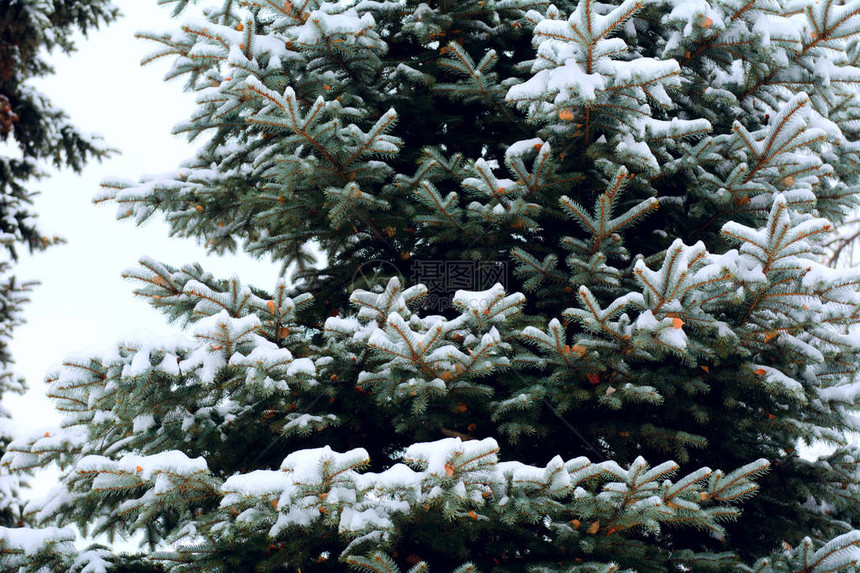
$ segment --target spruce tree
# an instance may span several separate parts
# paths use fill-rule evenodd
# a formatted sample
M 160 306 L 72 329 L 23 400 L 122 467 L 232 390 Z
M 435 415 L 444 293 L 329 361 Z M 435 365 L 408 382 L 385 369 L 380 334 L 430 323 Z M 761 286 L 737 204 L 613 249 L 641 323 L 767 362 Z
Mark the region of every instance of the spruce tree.
M 135 181 L 110 180 L 99 198 L 139 224 L 163 213 L 174 235 L 197 238 L 215 254 L 240 248 L 283 264 L 284 278 L 269 289 L 211 275 L 195 262 L 178 269 L 146 257 L 128 275 L 144 298 L 191 334 L 174 340 L 122 340 L 112 352 L 69 361 L 49 376 L 51 394 L 67 417 L 62 433 L 14 442 L 1 462 L 12 471 L 55 462 L 66 472 L 53 495 L 27 508 L 45 527 L 14 537 L 0 529 L 0 548 L 7 567 L 171 571 L 499 571 L 642 572 L 695 571 L 816 572 L 857 571 L 860 560 L 860 452 L 847 436 L 858 429 L 857 331 L 860 271 L 828 269 L 823 244 L 857 202 L 860 137 L 860 1 L 803 0 L 684 1 L 400 0 L 210 0 L 171 34 L 144 34 L 197 96 L 198 108 L 176 131 L 202 141 L 198 154 L 171 173 Z M 142 534 L 145 543 L 138 554 L 115 556 L 105 547 L 81 553 L 71 545 L 73 523 L 86 534 Z M 831 451 L 812 461 L 797 454 L 799 444 L 830 444 Z M 160 0 L 181 15 L 189 0 Z
M 0 142 L 4 143 L 0 157 L 0 243 L 4 254 L 0 259 L 0 392 L 23 392 L 25 383 L 13 371 L 9 343 L 13 329 L 22 322 L 22 307 L 34 283 L 20 280 L 11 273 L 20 248 L 38 252 L 60 240 L 46 235 L 37 227 L 35 214 L 30 206 L 36 191 L 33 185 L 47 173 L 47 164 L 80 172 L 88 160 L 105 158 L 109 151 L 99 137 L 81 132 L 71 124 L 63 111 L 53 106 L 47 96 L 34 87 L 33 80 L 51 74 L 53 70 L 47 59 L 51 51 L 69 53 L 74 50 L 75 35 L 87 32 L 114 19 L 118 11 L 106 0 L 1 0 L 0 5 Z M 0 526 L 13 526 L 20 523 L 18 480 L 0 470 Z M 0 452 L 4 449 L 14 433 L 9 411 L 0 408 Z

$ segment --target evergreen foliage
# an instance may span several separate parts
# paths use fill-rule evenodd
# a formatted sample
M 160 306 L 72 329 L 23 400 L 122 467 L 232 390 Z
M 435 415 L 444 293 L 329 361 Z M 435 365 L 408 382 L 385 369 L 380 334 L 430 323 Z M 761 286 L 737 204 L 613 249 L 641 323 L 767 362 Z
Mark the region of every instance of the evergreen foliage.
M 99 137 L 80 132 L 60 109 L 53 107 L 49 99 L 32 85 L 34 79 L 49 75 L 53 71 L 46 58 L 53 51 L 69 53 L 74 50 L 75 34 L 87 32 L 114 19 L 118 11 L 106 0 L 1 0 L 0 5 L 0 142 L 4 143 L 0 157 L 0 242 L 4 254 L 0 262 L 0 392 L 22 392 L 25 384 L 9 369 L 13 360 L 8 347 L 12 330 L 22 322 L 21 310 L 34 283 L 21 281 L 10 274 L 20 248 L 38 252 L 61 239 L 46 236 L 36 227 L 36 217 L 29 206 L 36 191 L 32 185 L 46 174 L 45 166 L 66 167 L 79 172 L 89 159 L 103 159 L 109 152 Z M 17 498 L 17 480 L 0 471 L 0 526 L 17 525 L 20 519 Z M 13 435 L 8 412 L 0 407 L 0 449 L 4 448 Z
M 196 264 L 175 268 L 147 258 L 129 274 L 141 296 L 192 332 L 189 338 L 123 341 L 110 353 L 69 360 L 48 378 L 66 421 L 58 433 L 16 441 L 1 462 L 13 471 L 56 462 L 66 472 L 54 494 L 27 507 L 44 527 L 27 537 L 0 528 L 1 559 L 25 572 L 53 562 L 69 570 L 234 571 L 535 571 L 602 572 L 735 571 L 817 573 L 860 570 L 860 453 L 847 434 L 858 429 L 857 332 L 860 272 L 828 269 L 823 244 L 858 201 L 860 2 L 821 0 L 625 0 L 620 2 L 519 0 L 403 1 L 244 0 L 203 3 L 203 18 L 186 17 L 175 33 L 146 35 L 197 95 L 198 110 L 175 130 L 203 141 L 198 154 L 172 173 L 135 181 L 110 180 L 100 198 L 137 223 L 163 212 L 176 235 L 197 238 L 216 254 L 238 248 L 282 263 L 286 276 L 269 291 L 213 276 Z M 410 280 L 418 264 L 464 262 L 513 271 L 492 287 L 454 288 Z M 87 534 L 142 534 L 146 544 L 137 555 L 111 556 L 103 547 L 77 554 L 67 544 L 71 523 Z M 832 445 L 832 451 L 812 461 L 797 455 L 799 443 Z M 189 0 L 161 0 L 181 15 Z

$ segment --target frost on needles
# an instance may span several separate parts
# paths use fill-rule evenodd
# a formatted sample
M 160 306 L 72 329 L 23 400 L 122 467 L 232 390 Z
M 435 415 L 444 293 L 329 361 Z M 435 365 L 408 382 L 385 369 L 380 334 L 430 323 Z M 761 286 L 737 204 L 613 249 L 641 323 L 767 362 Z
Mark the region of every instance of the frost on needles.
M 0 565 L 18 571 L 426 571 L 638 572 L 713 571 L 816 573 L 860 570 L 860 452 L 849 437 L 858 427 L 859 271 L 827 268 L 822 245 L 857 203 L 860 150 L 860 1 L 813 0 L 557 2 L 535 0 L 387 1 L 242 0 L 229 2 L 164 0 L 181 23 L 171 33 L 143 33 L 197 98 L 197 110 L 175 130 L 199 142 L 199 152 L 172 172 L 139 180 L 107 180 L 98 199 L 139 224 L 162 213 L 176 236 L 194 237 L 216 254 L 240 248 L 283 265 L 284 277 L 273 287 L 213 276 L 196 263 L 178 269 L 145 257 L 128 275 L 140 295 L 187 331 L 174 339 L 127 339 L 107 353 L 74 357 L 48 375 L 51 395 L 66 417 L 61 429 L 12 443 L 1 464 L 14 472 L 56 463 L 64 473 L 51 495 L 26 507 L 39 527 L 0 530 Z M 452 274 L 421 281 L 419 265 L 507 268 L 493 285 L 459 284 Z M 124 554 L 74 538 L 73 524 L 88 538 L 101 533 L 142 538 L 141 548 Z M 816 460 L 798 456 L 799 444 L 830 445 Z

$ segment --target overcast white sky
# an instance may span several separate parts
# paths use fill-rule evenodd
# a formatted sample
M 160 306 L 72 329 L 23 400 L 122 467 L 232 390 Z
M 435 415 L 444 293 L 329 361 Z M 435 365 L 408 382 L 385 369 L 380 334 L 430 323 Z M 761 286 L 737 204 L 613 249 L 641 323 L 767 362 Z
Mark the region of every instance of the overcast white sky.
M 206 259 L 205 251 L 186 239 L 169 238 L 167 225 L 157 220 L 140 227 L 115 220 L 115 207 L 108 205 L 94 206 L 91 201 L 102 179 L 112 175 L 136 179 L 142 174 L 169 171 L 194 152 L 184 140 L 170 134 L 173 125 L 188 116 L 193 107 L 193 97 L 182 93 L 182 80 L 165 83 L 162 79 L 169 65 L 168 60 L 142 68 L 139 63 L 155 46 L 133 37 L 138 30 L 166 30 L 177 24 L 154 0 L 113 0 L 125 14 L 121 20 L 79 42 L 79 50 L 70 57 L 52 55 L 57 74 L 38 85 L 56 105 L 66 110 L 80 129 L 101 133 L 109 144 L 122 154 L 101 164 L 90 165 L 81 176 L 65 170 L 38 185 L 42 192 L 35 205 L 45 234 L 63 236 L 69 243 L 22 260 L 15 271 L 20 280 L 41 280 L 25 312 L 27 324 L 15 330 L 12 348 L 17 370 L 26 377 L 31 389 L 27 397 L 6 396 L 2 399 L 25 431 L 58 424 L 59 418 L 45 394 L 44 373 L 71 353 L 78 355 L 90 348 L 109 346 L 142 330 L 157 334 L 176 333 L 178 329 L 167 324 L 161 315 L 132 295 L 133 285 L 121 279 L 122 270 L 135 266 L 142 254 L 175 265 L 198 261 L 217 276 L 240 275 L 244 282 L 270 289 L 278 275 L 279 265 L 252 261 L 245 256 Z

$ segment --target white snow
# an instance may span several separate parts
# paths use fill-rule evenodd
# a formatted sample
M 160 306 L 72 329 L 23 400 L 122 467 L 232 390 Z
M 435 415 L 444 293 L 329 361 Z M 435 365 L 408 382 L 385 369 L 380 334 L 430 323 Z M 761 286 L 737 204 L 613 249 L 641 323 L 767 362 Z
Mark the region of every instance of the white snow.
M 47 549 L 49 545 L 56 543 L 68 543 L 75 539 L 74 531 L 70 528 L 62 528 L 47 526 L 37 529 L 25 527 L 19 528 L 12 528 L 0 527 L 0 547 L 13 547 L 23 550 L 26 555 L 36 555 Z
M 532 139 L 523 140 L 515 142 L 508 147 L 505 152 L 505 155 L 511 157 L 518 157 L 526 155 L 533 152 L 544 144 L 543 140 L 539 138 L 530 138 Z

